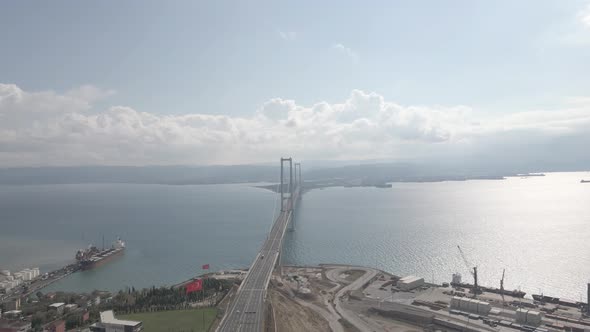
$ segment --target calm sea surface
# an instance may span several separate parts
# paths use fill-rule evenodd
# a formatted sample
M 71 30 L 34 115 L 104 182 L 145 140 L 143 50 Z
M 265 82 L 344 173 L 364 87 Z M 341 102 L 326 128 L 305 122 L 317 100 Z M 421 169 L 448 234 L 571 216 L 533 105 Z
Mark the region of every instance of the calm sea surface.
M 456 248 L 460 244 L 468 259 L 478 266 L 481 284 L 498 287 L 502 269 L 506 269 L 506 289 L 520 288 L 529 294 L 538 292 L 585 301 L 586 284 L 590 279 L 590 184 L 579 184 L 581 178 L 590 179 L 590 173 L 551 173 L 544 177 L 514 178 L 498 181 L 493 180 L 429 183 L 394 183 L 391 189 L 363 188 L 331 188 L 306 192 L 297 212 L 295 231 L 287 233 L 284 251 L 284 264 L 340 263 L 373 266 L 399 275 L 414 274 L 436 282 L 450 281 L 452 272 L 460 272 L 466 281 L 473 282 Z M 92 243 L 100 245 L 103 233 L 109 244 L 118 236 L 127 241 L 127 250 L 123 256 L 97 269 L 74 274 L 46 289 L 84 291 L 95 289 L 115 290 L 127 286 L 142 287 L 180 282 L 200 272 L 200 265 L 210 263 L 212 270 L 249 266 L 265 237 L 275 213 L 276 194 L 247 185 L 173 186 L 114 184 L 82 184 L 76 185 L 22 186 L 0 186 L 0 266 L 12 269 L 37 265 L 46 271 L 71 262 L 76 250 Z

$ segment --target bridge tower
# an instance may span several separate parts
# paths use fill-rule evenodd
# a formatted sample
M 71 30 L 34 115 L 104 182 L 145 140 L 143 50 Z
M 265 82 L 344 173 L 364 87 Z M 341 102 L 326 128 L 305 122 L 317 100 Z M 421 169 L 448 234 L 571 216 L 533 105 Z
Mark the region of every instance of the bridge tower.
M 298 178 L 299 182 L 298 183 L 298 188 L 300 188 L 300 190 L 303 183 L 302 177 L 301 174 L 301 164 L 299 163 L 297 164 L 299 165 L 298 170 L 299 175 Z
M 294 164 L 295 180 L 295 187 L 300 189 L 301 187 L 301 165 L 300 163 L 296 163 Z
M 292 158 L 281 158 L 280 192 L 281 196 L 281 212 L 282 212 L 286 211 L 285 204 L 284 205 L 285 200 L 289 200 L 292 196 L 293 192 L 293 165 Z M 286 196 L 284 180 L 284 165 L 287 161 L 289 164 L 289 172 L 290 176 L 288 189 L 289 197 L 284 197 Z
M 299 196 L 295 199 L 299 200 L 301 196 L 301 164 L 299 163 L 294 163 L 294 178 L 293 191 L 290 193 L 294 193 L 295 189 L 299 191 Z M 287 230 L 291 232 L 295 230 L 295 217 L 294 215 Z M 291 202 L 295 204 L 299 202 Z M 293 214 L 295 214 L 295 211 L 292 211 Z

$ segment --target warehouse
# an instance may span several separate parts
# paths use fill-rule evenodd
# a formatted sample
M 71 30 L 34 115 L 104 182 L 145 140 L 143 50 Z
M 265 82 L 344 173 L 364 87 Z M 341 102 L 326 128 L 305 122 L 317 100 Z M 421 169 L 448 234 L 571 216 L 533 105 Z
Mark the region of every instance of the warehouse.
M 402 278 L 397 282 L 397 286 L 400 290 L 404 291 L 408 291 L 414 289 L 423 285 L 424 283 L 424 279 L 419 277 L 413 276 L 407 276 L 403 278 Z

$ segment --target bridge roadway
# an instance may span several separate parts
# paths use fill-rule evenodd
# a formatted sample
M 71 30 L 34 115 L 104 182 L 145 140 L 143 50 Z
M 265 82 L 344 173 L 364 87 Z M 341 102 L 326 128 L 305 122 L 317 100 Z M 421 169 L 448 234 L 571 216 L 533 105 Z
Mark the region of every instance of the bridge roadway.
M 264 327 L 266 291 L 274 268 L 278 260 L 282 244 L 283 237 L 289 222 L 291 221 L 293 208 L 299 195 L 299 191 L 297 189 L 293 195 L 294 196 L 286 201 L 285 208 L 276 219 L 269 234 L 255 260 L 252 264 L 236 295 L 229 309 L 216 331 L 226 332 L 242 331 L 246 332 L 253 331 L 257 332 L 262 331 Z

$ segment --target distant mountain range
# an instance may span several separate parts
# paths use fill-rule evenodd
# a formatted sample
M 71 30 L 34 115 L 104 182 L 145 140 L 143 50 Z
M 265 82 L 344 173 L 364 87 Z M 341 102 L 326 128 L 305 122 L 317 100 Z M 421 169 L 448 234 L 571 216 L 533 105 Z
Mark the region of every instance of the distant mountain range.
M 175 185 L 204 184 L 279 182 L 279 166 L 259 165 L 235 165 L 231 166 L 98 166 L 8 168 L 0 169 L 0 184 L 21 185 L 44 184 L 108 183 L 164 184 Z M 302 162 L 303 178 L 308 181 L 314 181 L 335 179 L 341 182 L 359 181 L 365 183 L 373 183 L 415 181 L 423 182 L 432 181 L 476 179 L 480 178 L 491 179 L 536 172 L 561 171 L 579 171 L 580 169 L 563 168 L 537 169 L 530 167 L 488 167 L 480 165 L 449 165 L 403 162 L 360 163 L 350 162 L 340 167 L 335 163 L 322 167 L 315 163 L 316 168 L 306 169 L 306 163 Z

